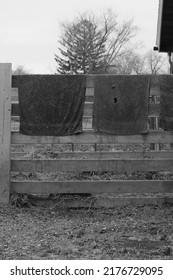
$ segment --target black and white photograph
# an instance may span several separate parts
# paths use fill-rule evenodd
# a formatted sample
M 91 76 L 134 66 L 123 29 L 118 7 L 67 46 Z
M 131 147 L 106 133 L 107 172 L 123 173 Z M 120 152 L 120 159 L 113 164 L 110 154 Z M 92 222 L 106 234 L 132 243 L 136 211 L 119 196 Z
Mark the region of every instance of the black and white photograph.
M 21 278 L 30 274 L 32 279 L 36 275 L 41 277 L 53 275 L 60 279 L 86 279 L 98 279 L 104 276 L 120 279 L 142 279 L 168 279 L 159 261 L 173 261 L 173 0 L 39 0 L 0 0 L 0 261 L 15 261 L 16 265 L 11 266 L 8 280 Z M 35 274 L 33 266 L 31 270 L 26 262 L 28 269 L 18 269 L 17 264 L 21 260 L 36 261 L 64 261 L 76 260 L 76 267 L 71 274 L 66 266 L 63 272 L 59 269 L 50 274 L 43 265 L 41 271 Z M 100 261 L 102 268 L 96 270 L 79 269 L 77 265 L 79 260 Z M 110 266 L 109 261 L 122 260 L 122 267 Z M 124 260 L 133 261 L 133 266 L 126 267 Z M 143 260 L 139 266 L 135 261 Z M 149 260 L 147 267 L 143 264 Z

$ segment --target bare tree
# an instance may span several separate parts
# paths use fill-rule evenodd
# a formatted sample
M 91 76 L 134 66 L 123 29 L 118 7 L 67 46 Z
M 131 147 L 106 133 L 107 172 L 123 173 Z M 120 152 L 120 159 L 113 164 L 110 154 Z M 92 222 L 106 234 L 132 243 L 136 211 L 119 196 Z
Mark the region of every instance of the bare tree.
M 145 58 L 146 57 L 138 54 L 135 54 L 133 58 L 133 64 L 132 69 L 133 67 L 133 72 L 138 75 L 140 74 L 144 74 Z
M 167 67 L 167 60 L 163 56 L 156 53 L 152 51 L 147 51 L 146 53 L 142 54 L 139 53 L 134 50 L 136 48 L 132 48 L 131 50 L 127 49 L 124 53 L 118 57 L 113 61 L 112 66 L 109 70 L 109 72 L 117 74 L 135 74 L 139 75 L 140 74 L 163 74 L 168 72 Z
M 133 25 L 133 20 L 130 20 L 125 22 L 121 25 L 117 25 L 111 35 L 111 37 L 108 41 L 107 52 L 107 66 L 106 70 L 107 70 L 113 65 L 116 60 L 120 60 L 125 57 L 127 58 L 130 55 L 131 51 L 127 48 L 128 44 L 131 40 L 131 39 L 135 37 L 137 33 L 137 27 Z
M 30 72 L 29 71 L 25 69 L 23 65 L 18 65 L 20 66 L 17 66 L 15 70 L 12 71 L 12 74 L 15 75 L 23 75 L 30 74 Z
M 138 75 L 143 73 L 144 72 L 145 58 L 145 57 L 139 54 L 132 49 L 130 50 L 127 49 L 125 53 L 117 58 L 115 60 L 113 65 L 112 63 L 112 67 L 109 67 L 109 73 L 120 74 L 128 75 L 132 74 L 136 74 Z
M 100 18 L 88 13 L 82 15 L 75 21 L 69 24 L 62 24 L 63 31 L 62 35 L 59 41 L 59 45 L 58 49 L 60 53 L 59 55 L 55 54 L 55 60 L 58 64 L 57 71 L 64 74 L 67 73 L 104 73 L 108 72 L 109 68 L 114 60 L 124 53 L 125 53 L 125 48 L 132 38 L 135 37 L 137 30 L 132 21 L 127 21 L 122 24 L 118 24 L 117 17 L 114 13 L 108 10 L 100 16 Z
M 149 74 L 162 74 L 167 72 L 166 66 L 167 68 L 167 62 L 163 56 L 151 50 L 147 52 L 145 56 L 145 71 Z

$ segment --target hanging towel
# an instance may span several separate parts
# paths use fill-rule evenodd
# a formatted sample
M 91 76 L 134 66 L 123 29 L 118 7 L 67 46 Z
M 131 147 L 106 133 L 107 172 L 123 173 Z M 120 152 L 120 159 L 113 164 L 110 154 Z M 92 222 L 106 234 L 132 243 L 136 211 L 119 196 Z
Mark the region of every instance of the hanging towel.
M 20 133 L 29 135 L 62 136 L 70 135 L 82 132 L 82 123 L 85 95 L 86 79 L 84 75 L 22 75 L 14 79 L 15 86 L 18 86 L 19 97 L 20 119 Z
M 149 88 L 150 80 L 149 76 L 145 75 L 99 75 L 95 77 L 95 91 L 94 102 L 93 123 L 93 128 L 99 132 L 103 132 L 120 135 L 129 135 L 142 134 L 147 133 L 148 102 L 149 96 Z
M 173 131 L 173 75 L 161 75 L 160 77 L 159 75 L 160 94 L 160 109 L 161 107 L 160 114 L 160 127 L 166 131 Z

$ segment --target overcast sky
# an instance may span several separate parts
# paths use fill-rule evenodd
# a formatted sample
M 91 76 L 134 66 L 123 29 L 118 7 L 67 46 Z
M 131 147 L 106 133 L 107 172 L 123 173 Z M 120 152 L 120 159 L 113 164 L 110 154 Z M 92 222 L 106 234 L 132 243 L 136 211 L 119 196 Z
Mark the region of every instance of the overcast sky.
M 14 68 L 18 65 L 22 65 L 33 73 L 50 73 L 55 70 L 54 54 L 57 48 L 57 41 L 60 34 L 59 23 L 61 21 L 72 20 L 81 13 L 85 11 L 90 10 L 97 13 L 107 8 L 112 8 L 118 15 L 120 20 L 124 20 L 133 18 L 135 25 L 139 26 L 140 30 L 139 34 L 137 38 L 143 41 L 146 49 L 152 49 L 155 44 L 156 40 L 158 9 L 159 0 L 77 0 L 0 0 L 0 62 L 11 62 Z

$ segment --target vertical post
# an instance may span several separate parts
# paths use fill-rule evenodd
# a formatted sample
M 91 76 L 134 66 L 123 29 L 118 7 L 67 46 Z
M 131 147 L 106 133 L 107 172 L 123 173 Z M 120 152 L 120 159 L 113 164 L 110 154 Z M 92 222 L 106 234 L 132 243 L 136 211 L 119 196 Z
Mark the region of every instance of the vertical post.
M 169 64 L 170 68 L 169 66 L 169 73 L 172 74 L 173 74 L 173 54 L 170 52 L 168 52 L 168 56 Z
M 159 127 L 159 119 L 160 118 L 156 117 L 156 127 L 155 127 L 158 131 Z M 159 144 L 155 144 L 155 151 L 159 151 L 160 149 Z
M 73 153 L 75 149 L 74 144 L 75 143 L 71 143 L 71 149 Z
M 97 152 L 97 143 L 94 143 L 94 151 Z
M 10 154 L 11 146 L 11 64 L 9 63 L 0 63 L 0 203 L 4 203 L 5 204 L 9 203 L 10 195 L 10 188 L 11 158 Z
M 155 117 L 155 129 L 158 130 L 159 128 L 159 118 L 157 117 Z M 155 151 L 159 151 L 160 150 L 159 145 L 158 143 L 154 145 L 155 148 L 154 149 Z M 157 96 L 154 96 L 154 103 L 157 104 Z
M 169 52 L 168 54 L 169 66 L 170 66 L 169 69 L 169 74 L 173 74 L 173 53 Z M 173 143 L 170 143 L 170 149 L 173 150 Z

